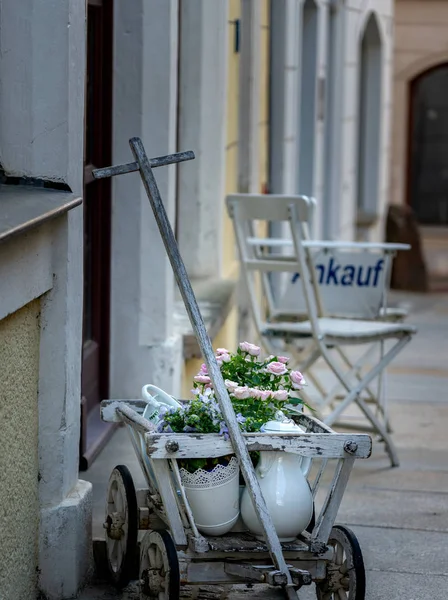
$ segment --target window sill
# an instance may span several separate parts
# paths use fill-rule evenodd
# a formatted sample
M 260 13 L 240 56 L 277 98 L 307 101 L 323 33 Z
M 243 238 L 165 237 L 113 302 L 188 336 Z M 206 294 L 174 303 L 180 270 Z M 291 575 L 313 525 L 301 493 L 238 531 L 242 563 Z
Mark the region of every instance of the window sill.
M 225 322 L 234 304 L 234 296 L 236 281 L 227 279 L 202 279 L 191 281 L 192 285 L 206 328 L 212 342 Z M 201 352 L 192 328 L 182 300 L 178 297 L 175 303 L 175 312 L 174 317 L 175 327 L 175 331 L 183 337 L 183 355 L 185 360 L 196 358 L 201 358 Z
M 72 193 L 44 188 L 39 188 L 30 186 L 0 185 L 0 243 L 14 236 L 25 233 L 49 220 L 57 217 L 82 203 L 82 198 Z

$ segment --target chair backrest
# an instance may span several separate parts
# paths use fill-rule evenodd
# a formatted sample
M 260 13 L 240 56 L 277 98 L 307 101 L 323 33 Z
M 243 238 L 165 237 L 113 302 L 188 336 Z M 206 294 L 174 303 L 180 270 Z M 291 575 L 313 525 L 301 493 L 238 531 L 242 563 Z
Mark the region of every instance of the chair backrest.
M 391 270 L 392 253 L 385 250 L 386 244 L 371 245 L 367 244 L 328 242 L 317 242 L 310 239 L 316 200 L 303 196 L 296 196 L 235 194 L 227 197 L 229 213 L 233 220 L 243 273 L 246 280 L 252 309 L 257 328 L 262 330 L 265 320 L 314 319 L 325 315 L 354 318 L 373 319 L 378 317 L 384 304 Z M 266 226 L 262 231 L 256 221 L 285 221 L 289 222 L 290 236 L 286 239 L 269 239 Z M 260 307 L 260 290 L 265 304 Z
M 279 295 L 273 287 L 273 279 L 270 275 L 278 273 L 284 273 L 291 277 L 298 273 L 303 275 L 300 279 L 308 317 L 317 328 L 317 318 L 321 313 L 319 293 L 314 268 L 309 268 L 312 264 L 312 256 L 302 244 L 303 240 L 310 240 L 309 227 L 313 217 L 314 207 L 308 198 L 303 196 L 244 194 L 228 195 L 226 200 L 229 214 L 233 221 L 242 269 L 249 295 L 252 312 L 258 332 L 262 334 L 268 321 L 278 313 L 277 306 Z M 293 255 L 275 253 L 275 247 L 269 244 L 269 224 L 275 222 L 288 222 L 293 246 Z M 261 240 L 261 244 L 254 244 L 254 240 Z M 266 239 L 266 247 L 262 246 Z

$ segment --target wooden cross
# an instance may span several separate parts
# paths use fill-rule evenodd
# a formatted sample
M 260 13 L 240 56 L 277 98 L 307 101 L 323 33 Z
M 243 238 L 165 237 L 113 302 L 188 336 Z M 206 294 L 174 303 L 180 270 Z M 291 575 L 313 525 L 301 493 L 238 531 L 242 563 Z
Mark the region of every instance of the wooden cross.
M 288 598 L 297 599 L 288 567 L 284 558 L 280 542 L 269 513 L 247 448 L 238 423 L 209 337 L 183 261 L 160 194 L 152 169 L 157 167 L 194 159 L 194 153 L 190 151 L 149 159 L 146 154 L 142 141 L 137 137 L 129 139 L 129 143 L 136 162 L 93 170 L 93 178 L 98 179 L 139 171 L 156 221 L 192 326 L 206 364 L 220 408 L 228 428 L 230 438 L 255 509 L 264 532 L 267 545 L 276 568 L 284 574 L 287 584 L 286 589 Z

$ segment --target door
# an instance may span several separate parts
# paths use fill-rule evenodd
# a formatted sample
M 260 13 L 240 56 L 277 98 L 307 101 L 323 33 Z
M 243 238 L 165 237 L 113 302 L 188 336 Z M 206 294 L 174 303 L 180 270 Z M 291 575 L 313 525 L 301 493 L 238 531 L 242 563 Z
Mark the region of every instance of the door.
M 413 209 L 420 224 L 425 225 L 448 225 L 448 64 L 443 64 L 422 74 L 411 83 L 411 109 L 410 113 L 408 201 Z
M 81 470 L 87 469 L 112 432 L 110 424 L 103 423 L 100 418 L 99 403 L 108 396 L 109 364 L 109 336 L 111 209 L 111 187 L 110 180 L 95 181 L 92 176 L 92 168 L 111 165 L 112 105 L 112 0 L 87 0 L 87 64 L 85 132 L 84 201 L 84 292 L 81 432 L 80 465 Z

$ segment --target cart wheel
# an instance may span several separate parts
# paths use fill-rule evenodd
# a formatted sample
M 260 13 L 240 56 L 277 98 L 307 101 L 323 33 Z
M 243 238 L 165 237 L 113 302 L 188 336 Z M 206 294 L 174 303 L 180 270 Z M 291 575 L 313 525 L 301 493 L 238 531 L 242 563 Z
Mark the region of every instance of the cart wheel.
M 139 522 L 135 489 L 131 474 L 126 466 L 118 465 L 113 470 L 110 477 L 107 490 L 106 515 L 104 526 L 106 530 L 106 556 L 111 580 L 118 589 L 127 585 L 131 579 L 136 556 L 138 529 Z
M 328 545 L 333 547 L 335 551 L 333 561 L 327 565 L 327 580 L 316 584 L 317 596 L 318 600 L 365 600 L 365 572 L 362 554 L 358 541 L 354 533 L 349 529 L 343 526 L 334 526 L 331 532 Z
M 179 564 L 176 549 L 170 535 L 167 531 L 148 531 L 145 535 L 141 543 L 140 574 L 140 600 L 147 600 L 151 599 L 164 600 L 178 600 L 180 596 L 180 579 Z

